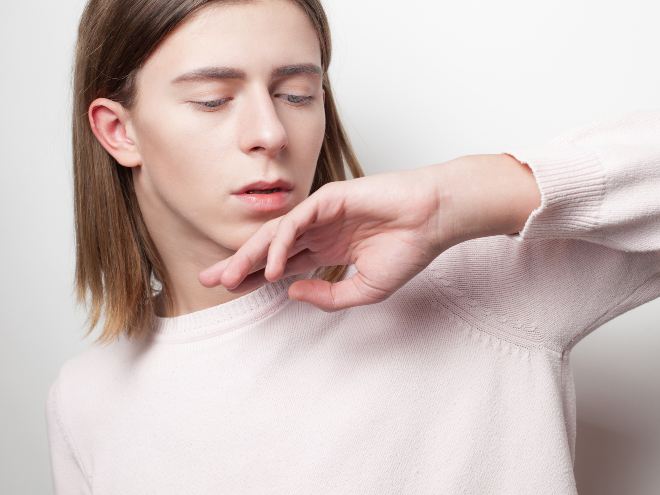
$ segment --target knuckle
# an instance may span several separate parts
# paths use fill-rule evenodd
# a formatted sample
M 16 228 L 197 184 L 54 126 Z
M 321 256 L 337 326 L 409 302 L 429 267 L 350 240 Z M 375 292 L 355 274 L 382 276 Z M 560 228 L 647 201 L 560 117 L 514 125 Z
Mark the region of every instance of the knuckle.
M 270 239 L 274 236 L 277 231 L 280 224 L 280 220 L 281 219 L 277 218 L 269 221 L 265 224 L 266 230 L 269 235 Z

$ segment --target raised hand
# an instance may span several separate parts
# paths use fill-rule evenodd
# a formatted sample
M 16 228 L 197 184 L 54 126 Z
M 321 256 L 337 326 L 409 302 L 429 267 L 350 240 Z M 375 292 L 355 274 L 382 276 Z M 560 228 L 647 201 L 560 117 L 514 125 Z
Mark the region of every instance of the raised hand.
M 422 270 L 445 249 L 470 238 L 518 231 L 539 201 L 529 201 L 530 193 L 539 193 L 530 171 L 507 155 L 485 155 L 463 158 L 442 164 L 408 171 L 383 174 L 358 179 L 327 184 L 285 215 L 265 223 L 233 256 L 200 273 L 200 282 L 207 287 L 221 285 L 236 293 L 245 292 L 282 277 L 305 272 L 323 266 L 354 264 L 357 270 L 355 275 L 334 284 L 321 280 L 304 280 L 294 283 L 288 291 L 291 298 L 313 304 L 327 312 L 383 301 Z M 513 202 L 502 190 L 513 191 L 518 199 Z

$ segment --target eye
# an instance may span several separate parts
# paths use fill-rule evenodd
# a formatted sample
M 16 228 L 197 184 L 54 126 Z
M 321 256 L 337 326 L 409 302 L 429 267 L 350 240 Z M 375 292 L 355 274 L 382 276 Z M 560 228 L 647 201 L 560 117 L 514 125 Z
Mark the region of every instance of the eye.
M 232 99 L 230 98 L 225 98 L 223 99 L 215 100 L 211 101 L 197 102 L 190 102 L 194 105 L 201 108 L 202 110 L 209 111 L 213 110 L 223 105 Z
M 313 98 L 310 96 L 302 96 L 287 94 L 279 95 L 289 103 L 299 106 L 307 104 L 311 102 Z

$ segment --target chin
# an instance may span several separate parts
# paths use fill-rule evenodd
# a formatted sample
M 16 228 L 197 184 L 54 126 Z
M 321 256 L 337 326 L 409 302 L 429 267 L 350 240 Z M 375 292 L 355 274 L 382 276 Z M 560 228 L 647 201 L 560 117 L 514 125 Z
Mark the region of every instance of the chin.
M 259 222 L 246 222 L 232 230 L 229 231 L 224 227 L 221 232 L 213 232 L 209 237 L 212 241 L 216 243 L 219 247 L 233 251 L 236 251 L 252 237 L 266 221 Z

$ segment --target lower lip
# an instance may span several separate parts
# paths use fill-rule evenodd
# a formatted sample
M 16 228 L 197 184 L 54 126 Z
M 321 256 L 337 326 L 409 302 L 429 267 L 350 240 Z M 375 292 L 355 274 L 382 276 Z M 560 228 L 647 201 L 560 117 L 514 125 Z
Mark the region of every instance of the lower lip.
M 265 212 L 276 211 L 282 209 L 290 203 L 291 199 L 291 191 L 285 191 L 281 190 L 276 192 L 265 194 L 249 194 L 245 193 L 233 195 L 246 206 L 254 211 Z

